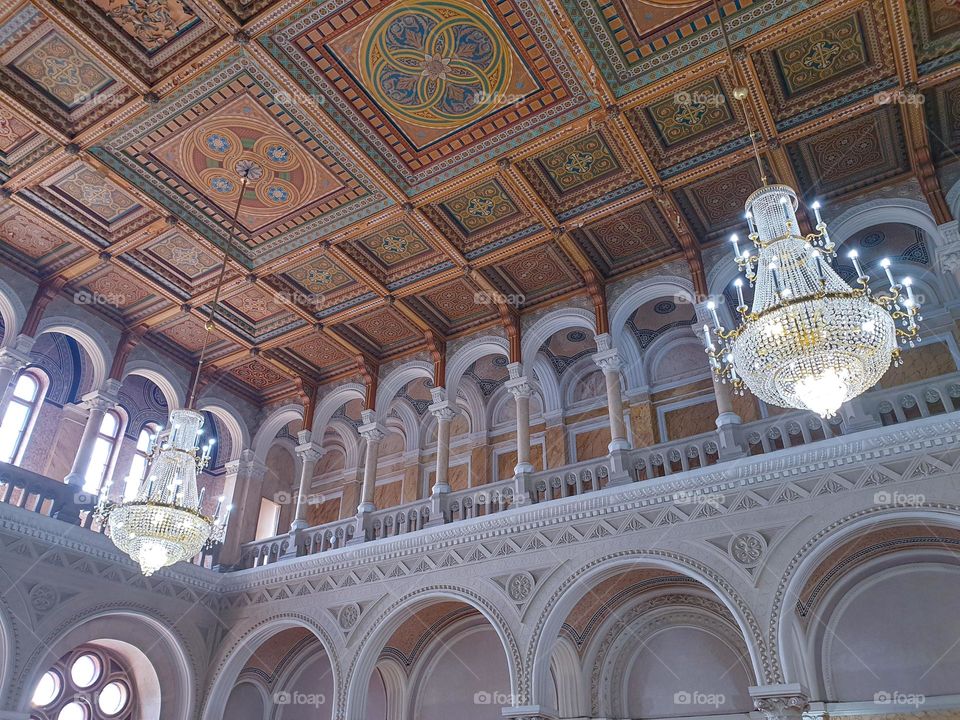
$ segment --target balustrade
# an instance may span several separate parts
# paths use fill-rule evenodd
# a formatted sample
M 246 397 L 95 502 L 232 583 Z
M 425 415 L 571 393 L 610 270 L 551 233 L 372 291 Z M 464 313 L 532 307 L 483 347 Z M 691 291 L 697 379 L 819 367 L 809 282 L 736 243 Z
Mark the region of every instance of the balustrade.
M 611 474 L 610 458 L 605 456 L 529 475 L 529 496 L 518 502 L 516 483 L 511 479 L 442 494 L 444 500 L 437 506 L 428 498 L 371 512 L 368 539 L 372 541 L 425 530 L 430 525 L 466 521 L 502 512 L 523 504 L 548 502 L 592 493 L 607 487 Z M 14 466 L 0 464 L 0 502 L 69 522 L 95 532 L 107 531 L 96 521 L 93 511 L 97 498 L 80 493 L 70 485 Z M 862 396 L 858 410 L 875 428 L 960 410 L 960 373 L 954 373 L 889 389 L 876 389 Z M 191 561 L 197 565 L 221 570 L 258 567 L 294 556 L 306 556 L 344 548 L 356 536 L 356 518 L 348 518 L 244 544 L 238 564 L 231 569 L 218 566 L 219 546 L 207 548 Z M 811 413 L 796 411 L 776 415 L 736 427 L 736 438 L 747 455 L 767 454 L 848 434 L 844 413 L 827 421 Z M 648 481 L 721 463 L 716 432 L 707 433 L 624 452 L 630 482 Z M 432 517 L 438 506 L 442 517 Z

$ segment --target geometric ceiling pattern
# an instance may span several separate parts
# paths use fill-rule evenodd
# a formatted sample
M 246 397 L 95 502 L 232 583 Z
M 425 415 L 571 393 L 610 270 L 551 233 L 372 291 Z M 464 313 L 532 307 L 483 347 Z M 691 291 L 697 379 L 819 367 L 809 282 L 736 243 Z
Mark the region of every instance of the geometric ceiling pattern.
M 505 322 L 508 314 L 490 298 L 506 295 L 519 312 L 528 312 L 665 263 L 687 268 L 696 284 L 706 275 L 700 252 L 742 225 L 743 201 L 766 178 L 794 185 L 805 199 L 844 199 L 914 177 L 938 220 L 947 211 L 937 173 L 952 177 L 960 140 L 960 13 L 954 0 L 578 0 L 335 0 L 5 0 L 0 9 L 0 261 L 40 279 L 60 278 L 66 293 L 85 300 L 117 326 L 139 327 L 177 362 L 196 362 L 221 266 L 226 265 L 216 327 L 207 352 L 208 378 L 264 403 L 294 392 L 297 378 L 311 383 L 337 379 Z M 686 309 L 651 302 L 631 323 L 641 344 L 689 320 Z M 242 187 L 234 167 L 247 159 L 263 168 L 262 177 Z M 550 350 L 556 358 L 574 358 L 593 341 L 587 337 L 575 348 Z M 753 158 L 747 123 L 757 134 L 762 171 Z M 502 380 L 499 366 L 481 375 L 491 382 Z M 744 102 L 733 97 L 740 85 L 750 90 Z

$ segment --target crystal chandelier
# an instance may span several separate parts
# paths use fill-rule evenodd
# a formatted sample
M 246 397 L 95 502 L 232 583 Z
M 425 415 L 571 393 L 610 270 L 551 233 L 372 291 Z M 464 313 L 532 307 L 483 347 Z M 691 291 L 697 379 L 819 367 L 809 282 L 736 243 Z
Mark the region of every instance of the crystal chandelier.
M 722 381 L 732 383 L 735 391 L 742 395 L 744 385 L 767 404 L 810 410 L 826 418 L 834 415 L 844 401 L 856 397 L 877 383 L 891 364 L 902 364 L 898 343 L 918 343 L 919 306 L 909 278 L 896 283 L 885 258 L 881 263 L 889 283 L 889 293 L 874 295 L 854 249 L 849 254 L 858 276 L 857 287 L 851 287 L 830 266 L 836 252 L 816 202 L 812 206 L 817 221 L 816 232 L 806 236 L 800 234 L 795 213 L 799 203 L 795 191 L 786 185 L 765 185 L 746 200 L 746 216 L 753 248 L 741 250 L 736 234 L 732 237 L 737 265 L 755 289 L 751 307 L 744 300 L 743 279 L 736 279 L 740 325 L 729 331 L 722 326 L 715 304 L 708 302 L 715 328 L 704 325 L 705 345 L 712 367 Z
M 169 429 L 161 433 L 150 454 L 148 469 L 134 498 L 116 504 L 108 500 L 109 485 L 105 486 L 97 510 L 98 516 L 107 523 L 113 543 L 139 564 L 144 575 L 149 576 L 159 569 L 196 556 L 205 545 L 222 542 L 231 507 L 222 508 L 224 498 L 220 496 L 213 518 L 202 513 L 203 491 L 197 491 L 197 476 L 209 463 L 214 440 L 209 441 L 200 455 L 199 440 L 204 417 L 193 407 L 198 383 L 215 317 L 227 265 L 227 255 L 225 251 L 216 290 L 205 327 L 206 333 L 186 409 L 171 411 Z M 247 183 L 262 177 L 262 168 L 244 159 L 235 168 L 241 178 L 240 191 L 232 220 L 235 226 Z

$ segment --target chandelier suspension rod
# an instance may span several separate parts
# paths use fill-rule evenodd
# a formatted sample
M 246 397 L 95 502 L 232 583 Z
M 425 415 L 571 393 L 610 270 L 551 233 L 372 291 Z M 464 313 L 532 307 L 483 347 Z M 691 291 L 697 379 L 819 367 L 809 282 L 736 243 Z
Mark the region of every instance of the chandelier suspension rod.
M 213 300 L 205 327 L 205 335 L 192 385 L 190 394 L 186 409 L 193 409 L 197 389 L 209 341 L 214 325 L 215 317 L 229 258 L 227 250 L 224 250 L 223 258 Z M 243 199 L 243 195 L 249 178 L 245 174 L 242 179 L 238 198 L 232 218 L 231 238 L 236 227 L 237 220 Z
M 760 174 L 762 184 L 767 187 L 768 181 L 760 156 L 750 118 L 750 110 L 746 105 L 745 100 L 748 94 L 746 86 L 739 86 L 734 89 L 734 98 L 739 101 L 743 110 L 754 155 Z M 725 48 L 735 80 L 739 82 L 740 78 L 727 31 L 724 23 L 721 9 L 718 0 L 714 0 L 714 7 L 717 13 L 718 21 L 724 43 Z

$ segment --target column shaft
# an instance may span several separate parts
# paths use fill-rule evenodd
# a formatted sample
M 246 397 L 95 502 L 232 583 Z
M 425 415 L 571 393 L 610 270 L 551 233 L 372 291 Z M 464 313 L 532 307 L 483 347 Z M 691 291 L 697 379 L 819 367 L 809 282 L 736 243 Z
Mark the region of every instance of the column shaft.
M 107 409 L 106 403 L 96 402 L 90 405 L 87 419 L 77 452 L 70 472 L 64 480 L 69 484 L 79 488 L 84 485 L 85 476 L 88 469 L 99 430 Z

